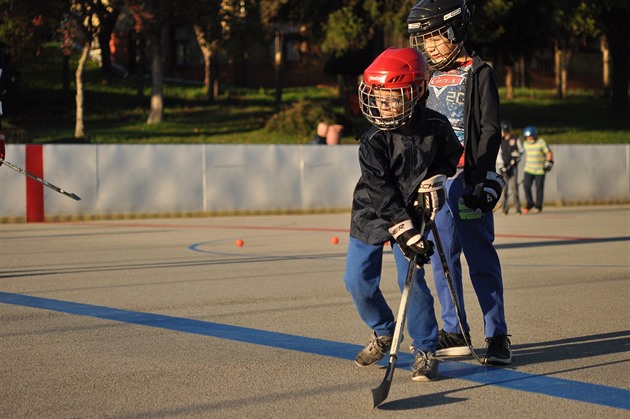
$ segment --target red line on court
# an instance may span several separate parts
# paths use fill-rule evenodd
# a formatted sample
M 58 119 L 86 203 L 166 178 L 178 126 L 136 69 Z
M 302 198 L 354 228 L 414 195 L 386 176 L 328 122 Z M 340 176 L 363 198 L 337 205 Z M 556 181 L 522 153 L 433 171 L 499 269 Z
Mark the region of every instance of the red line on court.
M 319 232 L 326 232 L 349 233 L 349 229 L 340 229 L 313 227 L 290 227 L 268 226 L 223 225 L 225 226 L 196 224 L 194 225 L 170 224 L 146 223 L 137 223 L 133 224 L 129 223 L 101 222 L 65 222 L 64 224 L 117 227 L 150 228 L 199 229 L 217 229 L 240 230 L 277 231 L 296 231 Z M 592 238 L 584 237 L 559 236 L 543 235 L 510 234 L 497 234 L 496 237 L 503 238 L 538 239 L 561 240 L 592 240 Z

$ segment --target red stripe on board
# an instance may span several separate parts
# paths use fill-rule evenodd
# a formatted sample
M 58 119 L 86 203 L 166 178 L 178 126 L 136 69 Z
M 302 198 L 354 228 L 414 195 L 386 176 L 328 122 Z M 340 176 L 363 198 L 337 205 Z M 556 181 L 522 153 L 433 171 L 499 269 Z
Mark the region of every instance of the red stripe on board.
M 26 216 L 27 222 L 44 222 L 44 185 L 30 177 L 26 177 Z M 40 178 L 44 178 L 43 161 L 43 145 L 26 145 L 25 166 L 25 170 Z

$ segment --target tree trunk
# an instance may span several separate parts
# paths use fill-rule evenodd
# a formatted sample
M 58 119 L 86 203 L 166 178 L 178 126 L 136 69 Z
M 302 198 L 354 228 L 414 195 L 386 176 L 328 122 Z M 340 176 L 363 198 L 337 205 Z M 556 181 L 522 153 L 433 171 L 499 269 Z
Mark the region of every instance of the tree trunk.
M 101 80 L 102 84 L 106 85 L 110 84 L 112 79 L 111 62 L 111 51 L 110 47 L 109 42 L 111 38 L 111 31 L 107 31 L 102 26 L 98 36 L 101 53 Z
M 136 85 L 136 90 L 137 106 L 142 107 L 144 103 L 144 80 L 145 58 L 145 43 L 142 34 L 136 32 L 135 34 L 136 50 L 135 48 L 136 53 L 135 57 Z
M 514 99 L 514 94 L 513 75 L 514 71 L 513 70 L 513 65 L 506 65 L 505 68 L 505 79 L 506 95 L 506 99 Z
M 193 25 L 196 36 L 197 42 L 201 50 L 204 61 L 204 86 L 206 93 L 207 99 L 210 104 L 214 103 L 215 95 L 212 76 L 212 64 L 213 52 L 204 32 L 198 24 Z
M 521 55 L 518 60 L 517 63 L 517 69 L 518 67 L 517 75 L 517 79 L 516 86 L 519 87 L 529 87 L 526 77 L 526 65 L 524 56 Z
M 568 91 L 568 81 L 567 77 L 568 71 L 568 66 L 572 52 L 568 48 L 561 47 L 560 43 L 557 39 L 554 43 L 554 63 L 555 73 L 556 95 L 557 98 L 561 98 L 565 97 Z
M 118 8 L 112 13 L 107 15 L 101 19 L 101 23 L 98 35 L 101 52 L 101 67 L 102 83 L 109 85 L 112 80 L 112 67 L 110 43 L 117 19 L 120 13 L 120 8 Z
M 628 93 L 630 66 L 628 52 L 628 40 L 630 37 L 630 30 L 628 22 L 630 21 L 630 11 L 621 5 L 622 2 L 617 2 L 603 17 L 604 26 L 607 36 L 608 45 L 612 63 L 612 93 L 611 108 L 612 112 L 623 117 L 627 117 L 628 107 Z
M 600 38 L 600 50 L 602 54 L 602 76 L 603 94 L 605 97 L 609 97 L 611 93 L 610 76 L 611 72 L 610 65 L 610 52 L 608 47 L 608 43 L 605 34 L 602 34 Z
M 163 122 L 163 55 L 161 38 L 161 34 L 158 32 L 153 35 L 151 40 L 152 62 L 152 90 L 149 115 L 147 120 L 147 124 L 157 124 Z
M 275 106 L 276 110 L 279 110 L 282 102 L 282 72 L 281 74 L 283 59 L 283 37 L 279 31 L 277 31 L 275 37 L 275 53 L 274 57 L 275 71 L 275 85 L 276 89 L 275 98 Z
M 213 97 L 216 98 L 220 95 L 220 82 L 219 71 L 218 54 L 215 54 L 215 58 L 212 62 L 210 76 L 210 83 L 212 87 L 213 91 Z
M 75 139 L 80 139 L 85 137 L 83 112 L 84 108 L 83 104 L 84 100 L 83 93 L 84 93 L 82 79 L 83 72 L 85 63 L 88 58 L 91 46 L 91 40 L 87 40 L 83 47 L 82 54 L 79 60 L 75 74 L 76 90 L 76 107 L 75 130 L 74 135 Z

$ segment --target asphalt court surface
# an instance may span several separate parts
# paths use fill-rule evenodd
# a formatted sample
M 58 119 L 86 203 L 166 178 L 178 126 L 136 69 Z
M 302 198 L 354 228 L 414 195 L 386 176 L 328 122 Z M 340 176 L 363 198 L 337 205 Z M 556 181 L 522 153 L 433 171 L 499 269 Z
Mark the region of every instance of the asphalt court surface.
M 449 359 L 440 363 L 440 380 L 426 384 L 411 381 L 411 359 L 404 344 L 389 396 L 381 408 L 373 410 L 371 390 L 383 380 L 387 360 L 367 369 L 354 366 L 353 357 L 369 339 L 370 332 L 359 318 L 342 282 L 348 236 L 349 213 L 334 214 L 152 219 L 31 224 L 0 224 L 0 417 L 225 417 L 288 418 L 439 417 L 630 417 L 630 206 L 550 207 L 540 214 L 496 216 L 496 245 L 502 261 L 507 315 L 514 351 L 514 364 L 504 368 L 479 366 L 471 357 Z M 485 349 L 481 315 L 465 266 L 465 296 L 473 343 L 481 355 Z M 392 253 L 385 252 L 382 288 L 395 313 L 398 309 L 399 296 Z M 430 267 L 426 279 L 433 290 Z

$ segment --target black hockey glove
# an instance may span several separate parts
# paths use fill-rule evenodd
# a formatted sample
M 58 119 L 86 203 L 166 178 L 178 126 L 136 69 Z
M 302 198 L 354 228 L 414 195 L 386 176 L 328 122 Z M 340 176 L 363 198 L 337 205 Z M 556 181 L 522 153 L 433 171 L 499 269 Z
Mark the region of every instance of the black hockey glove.
M 549 161 L 545 161 L 544 166 L 543 168 L 545 172 L 547 172 L 551 170 L 553 168 L 554 162 L 553 160 L 547 160 Z
M 421 182 L 418 192 L 418 196 L 417 201 L 414 202 L 414 207 L 422 209 L 431 221 L 434 221 L 437 214 L 444 206 L 446 202 L 445 185 L 447 177 L 442 174 L 438 174 Z
M 433 253 L 434 244 L 430 241 L 426 240 L 414 226 L 410 220 L 406 220 L 404 221 L 393 225 L 388 230 L 395 240 L 403 253 L 408 260 L 411 260 L 415 253 L 418 255 L 417 260 L 417 264 L 419 267 L 424 264 L 429 263 L 430 257 Z
M 498 202 L 505 184 L 503 177 L 495 172 L 487 172 L 485 182 L 476 184 L 472 192 L 461 196 L 458 202 L 469 208 L 473 209 L 480 215 L 492 211 Z

